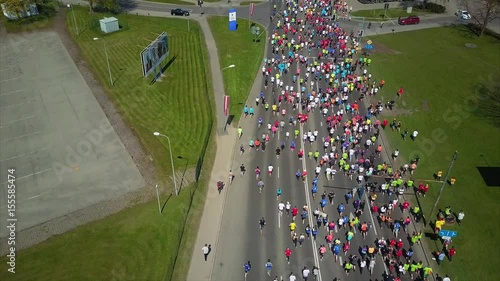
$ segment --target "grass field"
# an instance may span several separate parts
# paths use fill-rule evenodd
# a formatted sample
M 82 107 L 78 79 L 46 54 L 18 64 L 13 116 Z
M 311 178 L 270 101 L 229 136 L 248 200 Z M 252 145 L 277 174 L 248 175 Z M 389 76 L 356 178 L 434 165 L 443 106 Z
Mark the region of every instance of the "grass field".
M 240 1 L 240 6 L 248 6 L 253 3 L 256 4 L 260 4 L 264 2 L 262 1 L 242 1 L 241 3 Z
M 260 93 L 250 93 L 250 91 L 263 58 L 266 35 L 259 36 L 260 42 L 254 43 L 253 40 L 255 36 L 250 32 L 248 20 L 239 19 L 238 24 L 238 31 L 228 31 L 227 17 L 210 17 L 208 21 L 217 45 L 219 56 L 220 64 L 222 68 L 233 64 L 237 67 L 223 70 L 225 94 L 230 96 L 230 114 L 235 116 L 232 124 L 237 124 L 249 94 L 252 95 L 257 95 Z M 260 25 L 261 31 L 265 29 Z
M 181 5 L 192 6 L 197 5 L 193 2 L 190 2 L 181 0 L 147 0 L 151 2 L 156 2 L 170 4 Z
M 191 33 L 186 32 L 186 21 L 181 19 L 165 19 L 115 14 L 124 30 L 108 35 L 101 34 L 95 22 L 102 14 L 89 15 L 86 9 L 75 9 L 81 36 L 73 35 L 79 45 L 86 60 L 94 71 L 128 123 L 136 132 L 144 147 L 150 153 L 164 179 L 162 202 L 166 202 L 173 189 L 166 175 L 171 173 L 167 142 L 153 136 L 152 132 L 157 130 L 169 136 L 176 156 L 180 155 L 189 160 L 190 166 L 194 165 L 210 135 L 209 124 L 212 120 L 213 92 L 208 70 L 208 56 L 199 24 L 191 22 Z M 0 280 L 96 280 L 96 276 L 101 280 L 182 280 L 186 278 L 191 253 L 205 199 L 208 172 L 213 164 L 214 150 L 213 142 L 208 145 L 201 181 L 184 188 L 179 197 L 170 197 L 164 209 L 163 214 L 159 215 L 156 200 L 133 207 L 99 221 L 88 224 L 23 251 L 18 252 L 18 272 L 14 275 L 7 272 L 6 257 L 0 258 Z M 167 68 L 163 81 L 150 85 L 151 78 L 142 78 L 139 51 L 162 30 L 169 33 L 170 58 L 176 56 L 175 61 Z M 104 51 L 104 39 L 107 47 L 115 86 L 110 86 Z M 175 164 L 179 170 L 186 162 L 175 159 Z M 69 29 L 73 33 L 72 18 L 68 18 Z M 182 247 L 178 257 L 179 243 Z M 184 229 L 184 223 L 187 216 L 188 220 Z M 187 214 L 190 205 L 192 210 Z
M 439 272 L 449 274 L 453 281 L 472 280 L 496 280 L 498 276 L 497 270 L 500 266 L 498 250 L 500 244 L 497 235 L 500 229 L 496 222 L 500 213 L 499 209 L 500 191 L 499 187 L 487 187 L 477 170 L 477 166 L 500 166 L 500 131 L 470 112 L 476 86 L 484 81 L 499 81 L 500 66 L 499 41 L 485 36 L 479 39 L 463 27 L 448 27 L 384 35 L 370 38 L 374 41 L 375 47 L 371 70 L 377 80 L 384 79 L 387 83 L 378 99 L 397 100 L 397 104 L 394 112 L 382 117 L 390 120 L 394 117 L 402 121 L 402 131 L 407 127 L 410 133 L 415 129 L 420 131 L 416 141 L 403 141 L 399 134 L 391 132 L 390 128 L 386 129 L 392 148 L 399 148 L 402 156 L 411 159 L 418 155 L 422 159 L 414 176 L 417 185 L 423 179 L 433 179 L 433 174 L 442 169 L 445 174 L 455 149 L 460 153 L 451 173 L 457 180 L 454 188 L 446 186 L 437 207 L 443 209 L 449 205 L 456 214 L 463 208 L 466 215 L 462 225 L 446 225 L 443 229 L 458 230 L 458 236 L 452 240 L 457 250 L 453 263 L 445 262 L 440 267 L 434 262 L 431 266 Z M 431 182 L 429 196 L 420 199 L 425 217 L 435 220 L 436 212 L 430 216 L 430 212 L 440 188 L 440 183 Z M 440 250 L 441 244 L 427 239 L 431 251 Z M 406 90 L 399 101 L 395 94 L 400 85 Z M 477 48 L 465 48 L 464 43 L 475 43 Z M 425 232 L 433 232 L 429 226 Z
M 390 18 L 406 17 L 412 15 L 421 15 L 429 13 L 423 10 L 413 8 L 413 10 L 411 14 L 407 14 L 406 9 L 400 8 L 390 8 L 392 9 L 388 9 L 386 15 Z M 384 9 L 374 9 L 370 10 L 363 10 L 353 11 L 351 16 L 365 17 L 368 19 L 378 19 L 382 20 L 384 16 Z

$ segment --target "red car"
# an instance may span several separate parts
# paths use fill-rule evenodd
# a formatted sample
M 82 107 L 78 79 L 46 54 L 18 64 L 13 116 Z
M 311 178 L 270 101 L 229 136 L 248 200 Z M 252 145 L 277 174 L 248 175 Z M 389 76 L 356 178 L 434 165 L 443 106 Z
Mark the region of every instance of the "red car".
M 420 22 L 420 18 L 417 16 L 408 16 L 410 17 L 402 18 L 398 18 L 398 22 L 400 25 L 404 25 L 417 24 Z

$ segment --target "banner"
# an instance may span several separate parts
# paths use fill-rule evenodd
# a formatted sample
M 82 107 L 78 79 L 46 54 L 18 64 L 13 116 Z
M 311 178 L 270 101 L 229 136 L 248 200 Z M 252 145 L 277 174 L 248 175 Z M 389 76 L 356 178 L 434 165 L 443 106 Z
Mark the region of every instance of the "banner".
M 227 117 L 229 114 L 229 109 L 230 97 L 227 95 L 224 96 L 224 101 L 223 105 L 224 115 Z
M 255 5 L 256 4 L 252 3 L 250 5 L 250 15 L 251 17 L 254 13 Z
M 229 9 L 228 15 L 229 19 L 229 30 L 231 31 L 235 31 L 237 29 L 236 14 L 236 9 Z

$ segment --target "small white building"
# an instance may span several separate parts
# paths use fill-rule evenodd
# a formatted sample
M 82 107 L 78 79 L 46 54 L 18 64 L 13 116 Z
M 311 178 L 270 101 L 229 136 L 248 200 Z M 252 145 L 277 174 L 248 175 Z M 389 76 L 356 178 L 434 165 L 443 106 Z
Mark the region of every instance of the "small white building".
M 106 18 L 99 20 L 100 24 L 101 31 L 105 33 L 111 33 L 119 30 L 119 26 L 118 19 L 117 19 L 114 17 L 108 17 L 110 18 Z

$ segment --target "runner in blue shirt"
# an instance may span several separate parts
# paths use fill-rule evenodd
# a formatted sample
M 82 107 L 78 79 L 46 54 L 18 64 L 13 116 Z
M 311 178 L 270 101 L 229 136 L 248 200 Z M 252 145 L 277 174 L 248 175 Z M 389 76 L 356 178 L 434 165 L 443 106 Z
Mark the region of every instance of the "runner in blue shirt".
M 251 265 L 250 261 L 246 261 L 248 262 L 244 264 L 245 277 L 245 281 L 247 279 L 247 275 L 251 269 Z
M 268 276 L 272 276 L 270 274 L 273 267 L 273 265 L 270 260 L 269 258 L 267 262 L 265 265 Z

